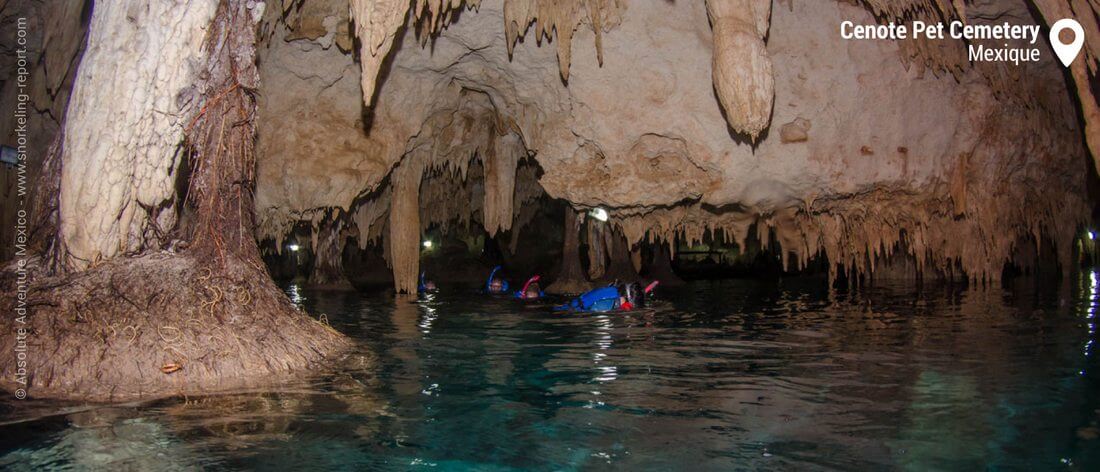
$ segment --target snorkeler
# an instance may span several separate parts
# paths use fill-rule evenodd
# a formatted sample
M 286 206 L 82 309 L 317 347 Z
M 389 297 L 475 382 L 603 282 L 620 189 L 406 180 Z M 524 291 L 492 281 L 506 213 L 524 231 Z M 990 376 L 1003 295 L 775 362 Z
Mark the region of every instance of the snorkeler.
M 497 277 L 497 272 L 502 268 L 499 265 L 494 267 L 486 281 L 485 291 L 490 294 L 498 294 L 507 293 L 509 289 L 509 283 L 501 277 Z
M 560 311 L 606 312 L 617 310 L 627 311 L 644 307 L 645 297 L 657 286 L 658 282 L 654 281 L 643 290 L 637 282 L 613 285 L 597 288 L 581 295 L 564 305 L 559 306 L 554 309 Z
M 520 299 L 529 300 L 542 298 L 544 294 L 539 285 L 540 275 L 535 275 L 526 282 L 521 290 L 515 293 L 515 297 Z
M 418 288 L 418 293 L 433 293 L 437 292 L 438 288 L 434 282 L 430 280 L 426 280 L 425 276 L 425 272 L 421 272 L 419 279 Z

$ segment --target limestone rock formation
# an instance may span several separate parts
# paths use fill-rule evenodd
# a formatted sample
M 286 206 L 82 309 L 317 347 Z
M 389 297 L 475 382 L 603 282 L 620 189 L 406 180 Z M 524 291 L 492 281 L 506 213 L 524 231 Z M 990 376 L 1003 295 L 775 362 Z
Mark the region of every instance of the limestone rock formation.
M 770 20 L 771 0 L 708 0 L 706 4 L 713 31 L 713 48 L 712 71 L 715 90 L 731 127 L 738 132 L 746 133 L 754 139 L 768 126 L 773 102 L 774 84 L 772 65 L 763 40 L 767 35 Z
M 261 107 L 260 237 L 276 238 L 295 222 L 325 207 L 354 208 L 357 199 L 380 191 L 393 168 L 413 156 L 438 163 L 485 146 L 440 145 L 465 138 L 482 142 L 485 128 L 498 129 L 497 136 L 512 135 L 542 168 L 539 184 L 549 195 L 581 208 L 608 207 L 632 245 L 644 239 L 694 241 L 711 228 L 740 240 L 752 228 L 777 234 L 792 267 L 825 255 L 836 271 L 870 271 L 875 254 L 900 250 L 936 268 L 959 268 L 976 277 L 996 277 L 1019 246 L 1053 241 L 1066 261 L 1074 232 L 1087 214 L 1078 125 L 1057 65 L 1048 59 L 1013 70 L 965 63 L 965 46 L 949 41 L 938 51 L 919 41 L 844 41 L 836 31 L 843 19 L 867 24 L 913 11 L 922 16 L 940 4 L 793 2 L 771 10 L 766 2 L 601 2 L 598 9 L 530 2 L 483 1 L 464 4 L 414 5 L 403 23 L 382 28 L 396 35 L 383 71 L 366 61 L 357 72 L 353 58 L 302 40 L 273 40 L 262 72 L 280 86 Z M 949 10 L 977 24 L 995 17 L 1027 22 L 1031 15 L 1024 0 L 1005 0 Z M 570 47 L 597 47 L 598 54 L 563 54 L 560 28 L 556 48 L 541 44 L 548 22 L 594 26 L 571 29 Z M 279 72 L 279 50 L 286 50 L 325 78 Z M 348 107 L 350 93 L 334 87 L 361 73 L 359 94 L 371 97 L 358 113 Z M 335 140 L 318 130 L 316 137 L 292 131 L 304 120 L 309 128 L 357 130 Z M 373 29 L 360 53 L 376 59 L 387 40 Z M 344 109 L 341 113 L 306 121 L 279 103 L 295 103 L 299 114 Z M 538 28 L 527 31 L 530 18 L 539 18 Z M 503 221 L 489 219 L 489 228 L 503 228 Z M 536 41 L 515 41 L 532 32 Z
M 295 227 L 310 222 L 323 278 L 339 272 L 340 249 L 354 233 L 361 247 L 381 244 L 398 292 L 415 293 L 423 233 L 478 225 L 495 245 L 510 237 L 513 250 L 539 199 L 565 206 L 562 268 L 553 290 L 569 292 L 587 286 L 579 252 L 583 211 L 600 207 L 611 220 L 586 232 L 592 278 L 633 277 L 642 264 L 643 246 L 700 241 L 707 235 L 744 246 L 749 239 L 771 246 L 787 269 L 805 268 L 813 258 L 825 258 L 832 276 L 872 275 L 877 268 L 996 280 L 1008 262 L 1030 263 L 1051 252 L 1065 271 L 1072 265 L 1071 248 L 1092 210 L 1087 181 L 1100 163 L 1100 104 L 1095 93 L 1100 37 L 1095 0 L 869 0 L 840 2 L 555 0 L 196 0 L 3 3 L 4 19 L 37 11 L 28 60 L 5 58 L 3 64 L 30 68 L 30 97 L 18 98 L 11 80 L 0 83 L 0 104 L 26 108 L 35 134 L 26 147 L 39 156 L 30 169 L 39 189 L 33 204 L 46 253 L 29 277 L 10 267 L 0 274 L 0 285 L 36 284 L 41 314 L 29 322 L 45 336 L 35 348 L 53 353 L 35 367 L 34 385 L 51 395 L 110 399 L 176 392 L 180 385 L 226 387 L 226 373 L 255 379 L 300 368 L 340 350 L 346 340 L 295 310 L 263 273 L 255 239 L 272 240 L 277 251 Z M 964 21 L 968 24 L 1047 22 L 1075 16 L 1087 31 L 1084 52 L 1066 74 L 1049 54 L 1020 66 L 969 60 L 963 40 L 845 41 L 836 29 L 844 19 L 864 24 L 905 19 Z M 58 372 L 59 365 L 99 366 L 124 359 L 128 370 L 105 382 L 95 372 Z M 275 335 L 293 335 L 298 344 L 273 351 L 264 342 Z M 654 273 L 669 275 L 663 248 L 651 265 Z M 7 193 L 0 220 L 12 218 L 12 193 Z M 17 122 L 4 117 L 0 132 L 10 139 Z M 23 302 L 9 295 L 0 299 L 5 311 Z M 0 342 L 9 357 L 16 341 L 6 335 Z M 180 280 L 161 291 L 149 280 Z
M 65 263 L 78 270 L 104 259 L 145 248 L 151 232 L 165 232 L 176 223 L 172 208 L 174 173 L 181 159 L 176 151 L 183 137 L 193 98 L 188 90 L 195 81 L 206 27 L 214 16 L 216 0 L 193 2 L 172 1 L 151 3 L 132 1 L 100 3 L 93 10 L 88 48 L 77 76 L 64 131 L 60 205 L 62 240 L 67 251 Z M 132 59 L 151 54 L 161 56 L 162 61 L 138 61 Z
M 59 234 L 47 236 L 61 243 L 60 256 L 69 270 L 54 272 L 48 254 L 26 254 L 0 271 L 0 307 L 19 316 L 0 319 L 3 373 L 0 388 L 29 392 L 30 396 L 110 401 L 215 391 L 267 383 L 343 351 L 348 346 L 343 336 L 297 310 L 264 271 L 253 232 L 255 149 L 256 29 L 264 5 L 248 0 L 213 0 L 184 4 L 128 2 L 99 3 L 93 12 L 87 48 L 68 109 L 61 175 L 43 172 L 42 185 L 60 190 Z M 185 192 L 176 188 L 177 172 L 185 155 L 190 173 Z M 176 225 L 175 201 L 183 196 L 189 222 Z M 159 246 L 168 230 L 186 239 L 182 244 Z M 162 46 L 160 54 L 132 54 L 150 46 Z

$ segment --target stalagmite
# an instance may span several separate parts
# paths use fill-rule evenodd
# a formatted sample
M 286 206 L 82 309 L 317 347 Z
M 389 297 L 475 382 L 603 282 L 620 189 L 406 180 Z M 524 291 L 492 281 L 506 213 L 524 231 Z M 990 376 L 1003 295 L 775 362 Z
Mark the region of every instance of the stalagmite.
M 579 238 L 584 216 L 570 207 L 565 209 L 563 229 L 564 233 L 561 265 L 553 283 L 546 288 L 547 293 L 564 294 L 580 293 L 588 289 L 590 285 L 585 277 L 580 258 L 579 247 Z
M 420 229 L 419 202 L 419 192 L 422 172 L 413 162 L 407 162 L 393 170 L 391 181 L 393 186 L 389 216 L 389 233 L 387 242 L 389 249 L 389 261 L 393 270 L 396 293 L 416 294 L 419 267 Z M 409 156 L 409 160 L 415 159 Z
M 712 73 L 714 86 L 730 126 L 736 131 L 747 134 L 755 140 L 770 122 L 774 95 L 774 80 L 771 60 L 768 55 L 764 41 L 769 29 L 771 0 L 707 0 L 706 4 L 713 31 Z
M 139 0 L 97 2 L 93 10 L 87 49 L 79 69 L 64 130 L 60 204 L 60 227 L 64 264 L 79 271 L 99 261 L 156 244 L 155 237 L 169 230 L 176 223 L 172 207 L 175 173 L 180 161 L 179 148 L 194 101 L 189 88 L 196 78 L 193 63 L 199 61 L 206 27 L 214 16 L 217 0 L 147 2 Z M 156 55 L 158 60 L 135 60 L 150 55 Z

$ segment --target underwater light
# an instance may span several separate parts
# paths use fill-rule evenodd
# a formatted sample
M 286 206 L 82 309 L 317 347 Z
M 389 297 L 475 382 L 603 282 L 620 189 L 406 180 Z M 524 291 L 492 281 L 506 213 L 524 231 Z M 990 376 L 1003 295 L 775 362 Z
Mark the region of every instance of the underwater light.
M 432 248 L 433 243 L 429 240 L 426 240 L 422 242 L 424 248 L 428 249 Z
M 297 244 L 291 244 L 286 247 L 291 251 L 298 251 L 300 248 L 301 247 Z
M 596 208 L 591 210 L 589 214 L 594 218 L 600 221 L 604 222 L 608 221 L 609 217 L 609 213 L 605 209 L 601 208 Z

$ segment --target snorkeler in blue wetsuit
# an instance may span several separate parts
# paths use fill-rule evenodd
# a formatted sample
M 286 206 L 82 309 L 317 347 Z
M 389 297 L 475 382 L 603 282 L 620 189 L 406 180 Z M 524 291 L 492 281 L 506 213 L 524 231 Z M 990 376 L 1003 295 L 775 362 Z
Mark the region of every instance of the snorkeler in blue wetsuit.
M 430 280 L 426 280 L 425 276 L 425 272 L 421 272 L 419 279 L 417 292 L 422 294 L 427 293 L 435 293 L 438 289 L 434 282 Z
M 507 293 L 509 289 L 509 283 L 501 277 L 496 276 L 497 272 L 502 268 L 499 265 L 494 267 L 486 281 L 485 288 L 486 293 L 493 294 L 500 294 Z
M 521 290 L 515 293 L 515 298 L 526 300 L 530 300 L 542 298 L 545 295 L 537 282 L 541 279 L 539 275 L 535 275 L 526 282 Z
M 645 295 L 651 292 L 659 282 L 654 281 L 643 290 L 638 283 L 620 284 L 597 288 L 581 295 L 564 305 L 558 306 L 554 310 L 561 311 L 605 312 L 617 310 L 627 311 L 644 307 Z

